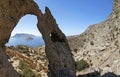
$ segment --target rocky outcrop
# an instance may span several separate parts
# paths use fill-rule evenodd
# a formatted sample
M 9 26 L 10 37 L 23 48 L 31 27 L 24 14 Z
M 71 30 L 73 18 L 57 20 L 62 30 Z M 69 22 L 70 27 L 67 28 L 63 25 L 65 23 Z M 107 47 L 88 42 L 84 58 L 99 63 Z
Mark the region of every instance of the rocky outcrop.
M 81 71 L 81 74 L 85 73 L 94 72 L 95 70 L 101 72 L 99 73 L 103 74 L 107 72 L 112 72 L 118 75 L 120 74 L 120 57 L 120 0 L 114 0 L 113 12 L 111 14 L 107 19 L 107 20 L 100 23 L 89 26 L 89 27 L 85 32 L 81 34 L 76 36 L 76 37 L 72 37 L 69 39 L 70 41 L 71 50 L 76 50 L 78 51 L 74 52 L 75 60 L 85 59 L 89 63 L 91 67 L 85 71 Z M 74 46 L 77 44 L 79 46 Z M 77 39 L 75 38 L 77 37 Z M 75 40 L 77 41 L 74 41 Z
M 47 7 L 45 11 L 46 11 L 45 14 L 42 14 L 37 5 L 33 0 L 4 0 L 0 2 L 0 53 L 4 53 L 5 54 L 1 54 L 0 56 L 3 56 L 3 60 L 1 60 L 0 69 L 0 73 L 4 74 L 1 76 L 0 77 L 18 77 L 16 73 L 14 72 L 12 67 L 10 63 L 7 60 L 5 52 L 5 43 L 7 43 L 11 34 L 12 31 L 18 22 L 19 22 L 20 18 L 27 14 L 32 14 L 36 16 L 37 16 L 38 22 L 37 26 L 41 33 L 45 42 L 46 48 L 45 46 L 45 51 L 48 59 L 49 61 L 49 65 L 48 67 L 50 71 L 49 70 L 48 76 L 51 77 L 74 77 L 75 75 L 75 63 L 72 57 L 69 46 L 67 40 L 65 36 L 58 27 L 55 20 L 51 14 L 50 10 Z
M 43 19 L 39 21 L 41 21 L 42 22 L 38 22 L 38 27 L 40 31 L 44 31 L 42 32 L 41 32 L 43 36 L 43 38 L 45 41 L 45 47 L 46 45 L 45 49 L 47 57 L 49 61 L 49 70 L 52 70 L 49 72 L 49 76 L 52 77 L 66 77 L 66 76 L 70 77 L 74 77 L 75 71 L 75 63 L 72 57 L 72 55 L 70 51 L 69 44 L 68 46 L 67 40 L 65 36 L 59 29 L 57 25 L 55 20 L 52 20 L 53 18 L 48 8 L 47 7 L 45 11 L 47 12 L 44 15 Z M 64 74 L 61 74 L 62 73 Z

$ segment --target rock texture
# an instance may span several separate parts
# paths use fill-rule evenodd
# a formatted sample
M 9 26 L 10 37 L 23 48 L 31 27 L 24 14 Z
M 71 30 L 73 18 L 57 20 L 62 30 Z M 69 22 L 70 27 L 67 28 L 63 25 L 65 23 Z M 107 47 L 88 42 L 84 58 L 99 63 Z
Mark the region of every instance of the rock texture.
M 8 56 L 9 56 L 8 61 L 12 63 L 12 65 L 17 72 L 23 77 L 49 77 L 47 76 L 48 70 L 47 65 L 48 67 L 48 61 L 45 54 L 45 46 L 42 46 L 37 48 L 33 48 L 25 46 L 19 45 L 20 46 L 12 47 L 14 46 L 8 47 L 6 47 L 6 52 Z
M 58 27 L 55 20 L 51 14 L 50 10 L 47 7 L 45 11 L 46 11 L 45 14 L 42 14 L 37 5 L 33 0 L 4 0 L 0 2 L 0 53 L 3 55 L 0 55 L 0 57 L 3 56 L 1 61 L 0 68 L 0 73 L 4 74 L 2 75 L 4 76 L 0 76 L 1 77 L 18 77 L 14 71 L 13 73 L 13 69 L 10 63 L 7 61 L 5 52 L 5 45 L 8 41 L 12 31 L 18 22 L 19 22 L 20 18 L 27 14 L 32 14 L 37 16 L 38 22 L 37 26 L 41 33 L 45 42 L 46 47 L 45 50 L 47 57 L 49 61 L 49 65 L 48 67 L 50 71 L 49 70 L 48 76 L 51 77 L 74 77 L 75 75 L 75 63 L 72 57 L 69 46 L 67 40 L 65 36 Z M 9 63 L 9 67 L 8 65 Z M 12 72 L 12 76 L 11 74 Z M 5 54 L 2 54 L 3 53 Z M 6 71 L 3 71 L 4 70 Z
M 45 49 L 47 57 L 49 61 L 49 70 L 51 70 L 48 75 L 51 77 L 66 77 L 66 76 L 70 77 L 74 77 L 75 73 L 75 63 L 72 57 L 72 55 L 70 51 L 69 44 L 68 46 L 67 40 L 65 36 L 59 29 L 56 23 L 56 22 L 50 12 L 48 8 L 47 7 L 45 11 L 47 12 L 43 15 L 45 16 L 39 21 L 41 22 L 38 22 L 38 27 L 40 31 L 44 31 L 42 32 L 41 32 L 43 36 L 43 38 L 45 41 L 45 47 L 46 45 Z
M 95 70 L 101 72 L 99 73 L 104 74 L 108 72 L 112 72 L 116 74 L 116 75 L 120 75 L 120 0 L 114 0 L 113 12 L 111 14 L 107 19 L 106 21 L 96 24 L 92 25 L 83 33 L 79 35 L 72 37 L 69 38 L 69 43 L 71 47 L 71 50 L 75 51 L 74 54 L 75 60 L 85 59 L 89 63 L 91 67 L 90 68 L 80 72 L 79 74 L 94 72 Z
M 0 48 L 0 77 L 18 77 L 19 75 L 17 73 L 8 61 L 7 58 L 5 51 L 5 48 L 1 47 Z

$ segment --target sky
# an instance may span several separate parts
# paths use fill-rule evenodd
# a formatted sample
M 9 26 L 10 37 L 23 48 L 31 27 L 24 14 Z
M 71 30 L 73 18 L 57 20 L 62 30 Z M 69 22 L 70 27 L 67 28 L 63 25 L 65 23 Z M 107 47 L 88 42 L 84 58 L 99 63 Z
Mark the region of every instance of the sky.
M 42 13 L 46 12 L 44 11 L 46 6 L 49 8 L 52 14 L 56 20 L 57 23 L 59 27 L 63 32 L 64 33 L 66 33 L 64 34 L 68 36 L 72 35 L 76 35 L 79 34 L 83 32 L 87 29 L 87 27 L 93 24 L 99 23 L 105 20 L 106 20 L 107 17 L 111 14 L 113 5 L 113 0 L 34 0 L 38 5 L 42 12 Z M 32 15 L 27 15 L 23 17 L 22 17 L 17 25 L 14 29 L 12 33 L 12 36 L 16 34 L 17 33 L 24 33 L 33 34 L 38 36 L 42 36 L 41 35 L 38 30 L 37 27 L 37 20 L 36 16 Z

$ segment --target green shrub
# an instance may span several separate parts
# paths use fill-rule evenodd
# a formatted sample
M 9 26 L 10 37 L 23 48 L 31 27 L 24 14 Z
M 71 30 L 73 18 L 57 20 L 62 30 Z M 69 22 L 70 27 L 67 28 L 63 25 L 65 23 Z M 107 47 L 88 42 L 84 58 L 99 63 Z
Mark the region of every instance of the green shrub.
M 84 70 L 84 69 L 89 67 L 89 65 L 84 59 L 80 59 L 82 60 L 76 62 L 76 70 L 79 71 Z
M 90 45 L 94 45 L 93 40 L 92 42 L 91 40 Z
M 27 63 L 23 62 L 25 61 L 20 61 L 19 68 L 20 69 L 23 71 L 19 73 L 22 75 L 20 76 L 25 77 L 36 77 L 34 71 L 33 73 Z
M 76 48 L 75 47 L 74 52 L 77 53 L 78 49 Z

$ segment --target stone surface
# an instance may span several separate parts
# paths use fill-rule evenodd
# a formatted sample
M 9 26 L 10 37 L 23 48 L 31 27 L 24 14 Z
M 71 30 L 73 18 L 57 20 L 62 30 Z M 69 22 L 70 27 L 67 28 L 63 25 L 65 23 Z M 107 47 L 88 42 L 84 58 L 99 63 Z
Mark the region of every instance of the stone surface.
M 45 49 L 47 57 L 49 61 L 49 70 L 53 70 L 49 72 L 49 76 L 52 77 L 64 77 L 64 75 L 61 74 L 65 72 L 67 72 L 63 70 L 67 70 L 68 72 L 68 74 L 72 71 L 73 73 L 71 77 L 74 77 L 75 71 L 75 63 L 72 57 L 72 55 L 70 51 L 69 44 L 68 46 L 67 40 L 65 36 L 59 29 L 57 25 L 55 20 L 51 20 L 54 19 L 51 14 L 48 8 L 47 7 L 45 11 L 47 12 L 43 15 L 45 16 L 40 20 L 42 22 L 38 22 L 38 27 L 40 31 L 44 31 L 42 32 L 41 32 L 43 36 L 43 38 L 45 41 L 45 47 L 46 45 Z M 68 75 L 65 73 L 65 77 Z M 70 77 L 69 75 L 67 76 Z
M 91 67 L 83 71 L 79 72 L 79 74 L 83 74 L 88 73 L 96 71 L 94 70 L 101 72 L 99 73 L 104 74 L 108 72 L 112 72 L 116 74 L 116 75 L 120 75 L 120 0 L 114 0 L 113 11 L 109 17 L 104 21 L 97 24 L 96 24 L 89 26 L 87 30 L 81 34 L 76 36 L 70 37 L 69 39 L 69 43 L 71 47 L 71 50 L 74 51 L 74 56 L 76 61 L 81 59 L 85 59 L 91 66 Z M 78 51 L 75 51 L 76 50 Z
M 19 77 L 19 75 L 17 73 L 8 61 L 7 58 L 5 51 L 5 48 L 1 47 L 0 48 L 0 77 Z
M 26 75 L 26 71 L 27 73 L 31 71 L 32 74 L 36 77 L 49 77 L 47 76 L 48 70 L 48 66 L 47 68 L 48 64 L 48 61 L 45 54 L 45 46 L 42 46 L 37 48 L 33 48 L 25 46 L 20 45 L 15 47 L 11 46 L 12 47 L 6 47 L 6 52 L 9 57 L 8 61 L 11 62 L 12 65 L 17 72 L 22 76 L 28 77 L 28 76 L 24 76 Z M 34 77 L 31 75 L 29 77 Z
M 1 77 L 6 77 L 7 74 L 7 77 L 17 77 L 13 71 L 11 70 L 14 70 L 10 67 L 12 67 L 11 64 L 9 68 L 7 65 L 7 62 L 9 65 L 9 63 L 6 59 L 5 55 L 4 50 L 5 52 L 5 48 L 4 46 L 8 41 L 12 31 L 21 18 L 22 17 L 27 14 L 31 14 L 37 16 L 38 22 L 37 26 L 41 33 L 45 42 L 46 48 L 45 46 L 45 51 L 48 59 L 49 61 L 49 67 L 48 65 L 50 72 L 49 70 L 48 76 L 51 77 L 74 77 L 75 75 L 75 63 L 69 48 L 68 42 L 65 36 L 58 27 L 58 26 L 55 20 L 51 14 L 50 10 L 47 8 L 44 10 L 46 11 L 45 14 L 42 14 L 39 8 L 36 3 L 32 0 L 2 0 L 0 3 L 0 47 L 1 45 L 0 50 L 1 48 L 0 52 L 4 54 L 4 55 L 3 60 L 6 62 L 0 64 L 0 66 L 4 65 L 6 66 L 2 67 L 1 66 L 0 73 L 4 72 L 3 75 L 4 76 L 0 76 Z M 13 73 L 14 74 L 10 75 L 12 71 Z M 7 72 L 8 69 L 9 72 Z M 2 56 L 1 54 L 0 56 Z M 5 71 L 3 71 L 4 69 Z

